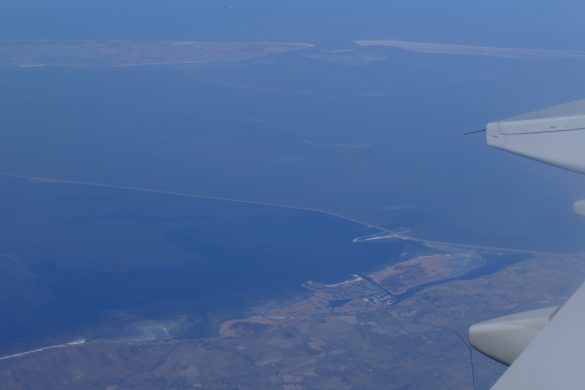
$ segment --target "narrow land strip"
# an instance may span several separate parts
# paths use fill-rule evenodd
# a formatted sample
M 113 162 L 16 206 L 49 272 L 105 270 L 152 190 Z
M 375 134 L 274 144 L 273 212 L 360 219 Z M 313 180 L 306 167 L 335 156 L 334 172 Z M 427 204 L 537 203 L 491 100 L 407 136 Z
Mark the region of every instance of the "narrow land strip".
M 184 192 L 171 191 L 141 187 L 120 185 L 62 179 L 58 178 L 33 176 L 0 172 L 0 176 L 22 179 L 42 183 L 50 183 L 76 185 L 128 191 L 142 192 L 165 195 L 200 199 L 213 200 L 234 203 L 270 207 L 311 212 L 329 216 L 347 221 L 373 229 L 379 230 L 382 232 L 390 232 L 387 229 L 381 226 L 329 211 L 320 209 L 267 202 L 255 201 L 224 197 Z

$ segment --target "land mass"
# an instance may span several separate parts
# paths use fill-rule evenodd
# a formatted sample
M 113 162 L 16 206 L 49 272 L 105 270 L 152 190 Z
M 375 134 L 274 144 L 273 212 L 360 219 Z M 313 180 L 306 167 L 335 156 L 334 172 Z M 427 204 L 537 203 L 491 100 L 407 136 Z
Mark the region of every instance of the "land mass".
M 308 43 L 266 42 L 217 42 L 195 41 L 139 41 L 121 40 L 87 41 L 0 41 L 0 67 L 118 67 L 181 64 L 202 64 L 216 62 L 227 62 L 247 60 L 277 54 L 304 49 L 314 46 Z
M 396 40 L 357 40 L 353 42 L 361 46 L 368 47 L 381 46 L 397 48 L 417 53 L 434 54 L 466 55 L 483 56 L 523 59 L 563 59 L 580 58 L 585 57 L 585 52 L 568 50 L 555 50 L 543 49 L 521 48 L 511 48 L 469 45 L 442 43 L 419 42 Z
M 51 348 L 0 360 L 0 389 L 179 389 L 194 388 L 217 389 L 235 388 L 330 389 L 358 388 L 427 389 L 488 389 L 505 368 L 474 352 L 467 342 L 466 331 L 472 323 L 514 312 L 561 304 L 585 277 L 584 254 L 523 253 L 494 249 L 465 247 L 445 245 L 433 254 L 403 255 L 401 262 L 333 284 L 310 281 L 304 285 L 313 292 L 309 298 L 222 323 L 217 336 L 199 339 L 148 341 L 93 340 L 60 348 Z M 356 245 L 384 245 L 382 238 L 374 243 L 356 242 Z

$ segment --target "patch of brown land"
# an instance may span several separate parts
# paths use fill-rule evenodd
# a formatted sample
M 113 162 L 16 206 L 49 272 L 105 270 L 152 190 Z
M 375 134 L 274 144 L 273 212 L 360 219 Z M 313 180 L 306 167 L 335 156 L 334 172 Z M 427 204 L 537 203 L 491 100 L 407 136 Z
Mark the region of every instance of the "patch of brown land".
M 263 315 L 222 323 L 221 336 L 202 339 L 140 342 L 91 341 L 84 344 L 45 351 L 0 361 L 0 389 L 55 389 L 145 390 L 156 389 L 352 389 L 356 388 L 415 389 L 472 389 L 474 380 L 477 389 L 487 389 L 503 371 L 503 367 L 472 351 L 466 341 L 467 328 L 473 323 L 504 314 L 559 304 L 585 279 L 585 254 L 536 254 L 532 259 L 514 264 L 498 272 L 469 280 L 447 280 L 444 284 L 433 285 L 401 300 L 388 302 L 376 297 L 386 293 L 375 285 L 397 275 L 410 273 L 409 269 L 424 270 L 425 280 L 451 275 L 449 269 L 462 271 L 455 259 L 460 251 L 414 259 L 347 282 L 330 285 L 312 283 L 314 294 L 307 299 L 268 311 Z M 408 280 L 419 284 L 423 279 L 417 277 Z

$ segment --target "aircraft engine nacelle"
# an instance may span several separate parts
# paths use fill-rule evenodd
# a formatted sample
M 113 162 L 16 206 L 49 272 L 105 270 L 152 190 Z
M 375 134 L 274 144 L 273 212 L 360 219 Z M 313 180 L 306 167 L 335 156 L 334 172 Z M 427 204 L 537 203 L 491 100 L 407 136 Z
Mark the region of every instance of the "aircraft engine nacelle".
M 535 337 L 550 321 L 558 307 L 547 308 L 529 311 L 503 317 L 479 323 L 472 326 L 469 331 L 469 340 L 473 347 L 491 358 L 510 366 Z

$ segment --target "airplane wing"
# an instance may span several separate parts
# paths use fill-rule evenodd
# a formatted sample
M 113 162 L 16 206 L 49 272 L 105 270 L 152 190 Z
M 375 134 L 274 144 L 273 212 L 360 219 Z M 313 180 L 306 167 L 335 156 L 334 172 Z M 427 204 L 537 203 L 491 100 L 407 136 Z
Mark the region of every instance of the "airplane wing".
M 513 363 L 491 390 L 561 390 L 584 390 L 585 383 L 585 283 L 577 291 L 559 310 Z
M 488 124 L 486 137 L 489 145 L 563 168 L 585 174 L 585 99 L 583 99 L 500 121 Z
M 546 308 L 499 318 L 474 325 L 469 330 L 470 343 L 478 350 L 500 362 L 511 365 L 491 390 L 578 390 L 585 389 L 585 282 L 561 308 Z M 486 137 L 489 145 L 536 160 L 580 173 L 585 173 L 585 99 L 488 124 Z M 574 212 L 585 215 L 585 199 L 574 203 Z

